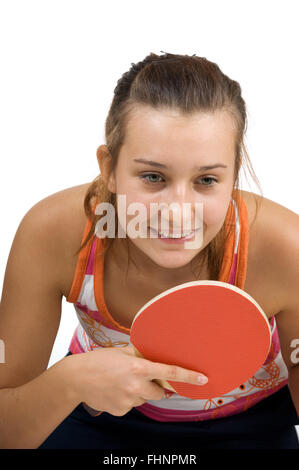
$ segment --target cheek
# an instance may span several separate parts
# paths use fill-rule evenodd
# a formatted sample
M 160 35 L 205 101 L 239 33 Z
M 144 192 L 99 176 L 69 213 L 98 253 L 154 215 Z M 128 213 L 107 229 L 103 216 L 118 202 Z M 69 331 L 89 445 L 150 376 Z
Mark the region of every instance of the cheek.
M 149 217 L 150 212 L 148 199 L 142 196 L 139 191 L 135 191 L 131 188 L 130 190 L 126 189 L 126 190 L 122 195 L 126 197 L 123 200 L 123 207 L 125 207 L 125 214 L 127 225 L 132 221 L 131 227 L 135 227 L 137 223 L 141 223 L 143 226 L 147 226 L 147 221 Z
M 212 199 L 203 203 L 203 214 L 204 224 L 207 226 L 217 226 L 222 225 L 225 219 L 230 200 L 229 201 L 223 200 L 214 199 L 213 201 Z

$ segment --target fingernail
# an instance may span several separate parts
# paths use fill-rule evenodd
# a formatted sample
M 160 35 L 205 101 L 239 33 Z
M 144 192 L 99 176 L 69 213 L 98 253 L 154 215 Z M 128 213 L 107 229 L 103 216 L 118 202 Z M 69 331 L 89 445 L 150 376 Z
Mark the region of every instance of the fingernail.
M 203 375 L 199 376 L 198 377 L 198 383 L 202 385 L 206 384 L 208 382 L 208 378 L 205 376 L 201 376 Z

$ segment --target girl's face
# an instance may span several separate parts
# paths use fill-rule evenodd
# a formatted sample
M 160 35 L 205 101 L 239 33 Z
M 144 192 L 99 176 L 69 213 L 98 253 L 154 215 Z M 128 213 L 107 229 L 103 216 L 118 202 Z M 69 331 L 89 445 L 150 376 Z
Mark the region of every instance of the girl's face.
M 124 143 L 120 151 L 118 163 L 109 183 L 109 189 L 119 195 L 126 195 L 126 208 L 132 203 L 142 203 L 147 209 L 148 228 L 151 224 L 150 203 L 165 203 L 169 205 L 174 202 L 179 204 L 182 213 L 183 203 L 189 203 L 192 210 L 191 227 L 195 227 L 194 203 L 202 203 L 203 211 L 203 241 L 201 247 L 194 249 L 185 249 L 183 244 L 168 244 L 157 238 L 151 238 L 149 227 L 147 238 L 129 238 L 140 263 L 159 270 L 172 269 L 184 271 L 194 257 L 207 246 L 220 230 L 224 222 L 233 189 L 234 163 L 234 142 L 235 134 L 232 118 L 223 111 L 214 114 L 198 113 L 186 118 L 174 110 L 156 110 L 147 106 L 139 106 L 129 120 Z M 126 214 L 127 224 L 137 216 Z M 222 165 L 211 169 L 200 169 L 201 166 Z M 173 219 L 169 211 L 170 233 Z M 159 228 L 162 226 L 159 212 Z M 180 219 L 183 228 L 183 215 Z

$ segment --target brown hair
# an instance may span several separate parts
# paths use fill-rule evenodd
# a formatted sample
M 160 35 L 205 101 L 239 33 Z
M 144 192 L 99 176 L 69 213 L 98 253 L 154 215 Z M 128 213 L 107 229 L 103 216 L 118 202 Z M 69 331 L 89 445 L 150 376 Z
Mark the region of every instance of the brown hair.
M 241 88 L 238 82 L 231 79 L 220 70 L 219 66 L 203 57 L 165 53 L 161 55 L 150 53 L 145 59 L 135 64 L 119 79 L 114 90 L 114 95 L 105 124 L 106 147 L 112 158 L 111 172 L 113 172 L 118 162 L 118 156 L 125 137 L 126 127 L 131 114 L 139 104 L 148 105 L 156 109 L 177 109 L 184 115 L 201 112 L 227 111 L 232 117 L 235 125 L 235 157 L 233 198 L 237 201 L 240 196 L 240 184 L 239 171 L 245 160 L 252 176 L 261 192 L 261 188 L 253 169 L 243 140 L 247 129 L 247 120 L 246 105 L 241 95 Z M 206 261 L 209 273 L 209 278 L 217 280 L 219 275 L 224 252 L 225 242 L 234 224 L 231 219 L 226 221 L 216 236 L 191 262 L 199 266 Z M 92 223 L 89 233 L 76 254 L 80 252 L 94 234 L 96 223 L 104 215 L 93 215 L 92 204 L 97 200 L 111 203 L 115 210 L 115 227 L 118 227 L 117 218 L 116 195 L 109 191 L 100 173 L 91 183 L 85 195 L 84 208 L 87 217 L 92 218 Z M 112 247 L 113 238 L 104 237 L 103 242 L 102 256 Z M 121 239 L 127 244 L 128 262 L 130 259 L 128 237 Z M 106 148 L 102 144 L 97 150 L 97 155 Z M 230 217 L 234 217 L 233 210 Z

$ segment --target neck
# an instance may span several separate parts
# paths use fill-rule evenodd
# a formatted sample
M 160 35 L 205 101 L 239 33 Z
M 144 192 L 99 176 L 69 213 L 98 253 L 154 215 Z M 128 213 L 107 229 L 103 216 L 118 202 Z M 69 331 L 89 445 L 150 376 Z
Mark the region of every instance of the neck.
M 128 251 L 126 242 L 124 239 L 120 240 L 116 238 L 111 247 L 111 253 L 122 272 L 126 271 L 129 255 L 130 259 L 128 272 L 132 272 L 140 277 L 147 279 L 149 279 L 156 284 L 178 284 L 201 278 L 202 279 L 208 279 L 206 266 L 201 266 L 201 270 L 199 276 L 196 268 L 197 276 L 196 276 L 191 267 L 191 262 L 181 268 L 164 268 L 158 265 L 140 250 L 128 239 L 129 254 Z

